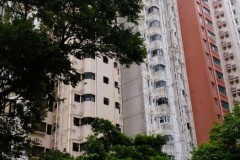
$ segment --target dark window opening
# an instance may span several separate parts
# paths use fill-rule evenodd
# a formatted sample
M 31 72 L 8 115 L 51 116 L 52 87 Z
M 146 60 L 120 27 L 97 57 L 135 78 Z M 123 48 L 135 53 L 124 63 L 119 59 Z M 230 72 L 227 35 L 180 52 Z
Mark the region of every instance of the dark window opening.
M 87 79 L 91 79 L 95 80 L 95 73 L 90 72 L 86 72 L 82 74 L 82 80 Z
M 73 124 L 76 126 L 80 126 L 80 119 L 75 117 L 74 116 Z
M 109 83 L 109 78 L 105 77 L 103 77 L 103 82 L 107 84 Z
M 105 105 L 109 105 L 109 99 L 104 97 L 104 100 L 103 101 Z
M 74 101 L 76 102 L 80 102 L 80 95 L 76 94 L 74 94 Z
M 120 87 L 118 86 L 118 82 L 115 82 L 115 88 L 116 88 Z
M 119 115 L 121 111 L 120 108 L 120 103 L 116 102 L 115 103 L 115 108 L 119 110 Z
M 168 98 L 162 97 L 163 98 L 159 98 L 157 101 L 157 105 L 168 104 Z
M 81 126 L 86 125 L 90 125 L 94 120 L 94 118 L 90 117 L 85 117 L 80 119 L 80 124 Z
M 50 135 L 51 135 L 52 131 L 52 125 L 48 124 L 47 127 L 47 134 Z
M 108 58 L 105 56 L 103 56 L 103 61 L 104 63 L 108 63 Z
M 79 152 L 79 144 L 77 143 L 73 143 L 73 151 L 78 152 Z
M 114 68 L 117 68 L 118 66 L 117 62 L 114 62 Z
M 96 102 L 95 101 L 95 95 L 91 94 L 86 94 L 82 95 L 82 97 L 81 102 L 88 101 Z

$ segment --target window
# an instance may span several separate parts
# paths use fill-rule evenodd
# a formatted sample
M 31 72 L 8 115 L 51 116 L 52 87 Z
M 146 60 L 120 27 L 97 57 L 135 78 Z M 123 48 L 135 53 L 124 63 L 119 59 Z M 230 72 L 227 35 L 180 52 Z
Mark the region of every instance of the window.
M 160 98 L 157 100 L 157 105 L 168 104 L 168 99 L 164 97 Z
M 161 49 L 155 49 L 157 50 L 153 50 L 151 53 L 151 56 L 154 57 L 158 55 L 163 55 L 163 50 Z
M 80 102 L 80 95 L 76 94 L 74 94 L 74 101 L 76 102 Z
M 105 77 L 103 77 L 103 82 L 107 84 L 109 83 L 109 78 Z
M 120 108 L 120 103 L 116 102 L 115 103 L 115 108 L 119 110 L 119 115 L 121 111 Z
M 159 12 L 159 8 L 155 6 L 153 6 L 148 9 L 148 14 L 152 13 L 156 13 Z
M 88 101 L 96 102 L 95 101 L 95 95 L 91 94 L 86 94 L 82 95 L 82 97 L 81 102 Z
M 170 121 L 170 116 L 163 116 L 159 118 L 159 122 L 162 123 L 169 123 Z
M 54 99 L 50 98 L 47 103 L 48 109 L 48 111 L 53 112 L 53 107 L 55 103 L 54 104 Z
M 80 146 L 80 152 L 84 151 L 86 146 L 86 143 L 81 143 Z
M 175 160 L 175 156 L 173 155 L 168 155 L 169 159 L 170 160 Z
M 104 97 L 103 101 L 105 105 L 109 105 L 109 99 Z
M 225 87 L 223 87 L 219 85 L 218 87 L 220 92 L 221 92 L 221 93 L 226 95 L 226 91 Z
M 160 27 L 160 22 L 158 20 L 154 20 L 149 23 L 149 28 L 154 27 Z
M 46 133 L 46 125 L 48 125 L 44 122 L 41 122 L 36 131 Z
M 229 109 L 229 103 L 224 101 L 221 101 L 222 107 L 226 109 Z
M 5 107 L 1 108 L 1 115 L 10 117 L 14 117 L 16 110 L 15 112 L 16 106 L 16 101 L 14 100 L 8 100 L 4 106 Z
M 50 135 L 51 135 L 52 131 L 52 125 L 48 124 L 47 127 L 47 134 Z
M 157 34 L 153 34 L 155 35 L 150 36 L 150 41 L 162 40 L 161 39 L 161 35 Z
M 221 66 L 221 64 L 220 60 L 214 57 L 213 56 L 213 61 L 216 65 Z
M 89 58 L 95 59 L 95 54 L 85 53 L 86 54 L 82 54 L 82 59 Z
M 116 127 L 118 131 L 121 131 L 120 125 L 118 124 L 116 124 Z
M 165 140 L 168 142 L 173 140 L 174 139 L 172 135 L 164 135 Z
M 105 56 L 103 56 L 103 61 L 104 63 L 108 63 L 108 58 Z
M 211 44 L 210 43 L 211 50 L 215 52 L 218 52 L 218 49 L 215 45 Z
M 95 80 L 95 73 L 90 72 L 86 72 L 82 74 L 82 80 L 86 79 L 90 79 Z
M 215 34 L 209 31 L 208 32 L 208 36 L 209 36 L 213 39 L 215 40 L 216 38 Z
M 76 126 L 80 126 L 80 120 L 81 119 L 74 117 L 73 122 L 74 125 Z
M 44 152 L 44 147 L 36 146 L 33 147 L 32 155 L 34 156 L 38 156 L 42 153 Z
M 210 26 L 214 26 L 213 25 L 212 21 L 211 21 L 207 19 L 205 19 L 206 24 Z
M 118 67 L 118 63 L 116 62 L 114 62 L 114 68 L 117 68 Z
M 166 82 L 164 81 L 158 81 L 156 82 L 155 83 L 155 88 L 164 87 L 166 86 Z
M 119 88 L 118 83 L 119 82 L 115 82 L 115 88 Z
M 165 69 L 165 66 L 161 64 L 158 64 L 153 67 L 154 72 L 161 71 Z
M 73 147 L 72 150 L 76 152 L 79 152 L 79 144 L 77 143 L 73 143 Z
M 216 70 L 216 75 L 218 79 L 223 80 L 223 74 L 217 71 Z
M 80 124 L 81 126 L 86 125 L 90 125 L 94 120 L 94 118 L 90 117 L 85 117 L 80 120 Z
M 81 53 L 77 52 L 76 54 L 75 52 L 75 57 L 80 60 L 82 59 L 82 57 Z
M 203 10 L 205 14 L 210 15 L 210 10 L 204 7 L 203 6 Z

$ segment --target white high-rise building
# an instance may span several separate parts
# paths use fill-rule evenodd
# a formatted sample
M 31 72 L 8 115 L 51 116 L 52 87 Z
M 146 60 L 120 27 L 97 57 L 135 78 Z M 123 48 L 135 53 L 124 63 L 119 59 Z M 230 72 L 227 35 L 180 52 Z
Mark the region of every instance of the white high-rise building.
M 121 105 L 120 82 L 120 72 L 118 63 L 113 60 L 106 57 L 99 58 L 89 55 L 71 57 L 72 63 L 73 65 L 81 75 L 81 82 L 74 88 L 69 85 L 64 85 L 61 81 L 56 87 L 59 97 L 65 101 L 63 102 L 59 102 L 49 109 L 47 116 L 43 123 L 41 128 L 32 135 L 31 138 L 39 143 L 36 149 L 35 154 L 51 149 L 57 149 L 64 152 L 67 152 L 74 156 L 80 155 L 84 147 L 84 145 L 87 136 L 92 133 L 89 123 L 96 117 L 107 119 L 117 126 L 121 131 L 122 127 Z
M 149 135 L 154 134 L 161 134 L 165 136 L 168 141 L 162 150 L 167 153 L 170 159 L 185 160 L 190 157 L 190 152 L 196 143 L 196 139 L 188 86 L 185 64 L 180 31 L 177 5 L 175 0 L 143 0 L 144 7 L 138 27 L 137 25 L 134 29 L 143 35 L 148 53 L 145 63 L 144 63 L 139 66 L 135 65 L 128 68 L 123 67 L 121 70 L 122 80 L 123 117 L 124 127 L 124 133 L 130 136 L 134 136 L 137 134 L 145 134 Z
M 215 41 L 217 41 L 219 53 L 223 68 L 223 75 L 227 90 L 227 94 L 232 107 L 233 101 L 240 101 L 240 66 L 240 0 L 209 0 L 210 7 L 213 20 L 213 24 L 215 31 L 214 37 Z M 221 77 L 222 75 L 216 75 Z

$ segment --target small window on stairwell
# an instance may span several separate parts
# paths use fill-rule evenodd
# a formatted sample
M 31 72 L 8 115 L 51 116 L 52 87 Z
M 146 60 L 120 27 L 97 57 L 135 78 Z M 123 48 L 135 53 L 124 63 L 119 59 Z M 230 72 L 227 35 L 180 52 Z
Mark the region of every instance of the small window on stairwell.
M 114 84 L 115 88 L 119 88 L 118 82 L 114 81 L 116 82 Z
M 74 101 L 76 102 L 80 102 L 80 95 L 76 94 L 74 94 Z
M 104 96 L 103 102 L 105 105 L 109 105 L 109 99 L 105 97 Z
M 116 62 L 114 62 L 114 68 L 118 68 L 118 63 Z
M 107 84 L 109 83 L 109 78 L 108 78 L 104 76 L 103 78 L 103 82 Z
M 108 58 L 105 56 L 103 56 L 103 61 L 104 63 L 108 63 Z
M 116 108 L 119 112 L 120 115 L 121 112 L 120 103 L 116 102 L 115 103 L 115 110 Z
M 73 119 L 73 125 L 78 126 L 80 126 L 80 119 L 75 117 Z

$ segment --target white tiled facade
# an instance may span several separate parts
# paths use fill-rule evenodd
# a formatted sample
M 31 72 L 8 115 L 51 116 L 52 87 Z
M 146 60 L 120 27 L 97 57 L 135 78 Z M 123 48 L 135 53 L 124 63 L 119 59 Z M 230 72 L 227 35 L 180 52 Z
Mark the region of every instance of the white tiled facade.
M 52 112 L 48 111 L 43 128 L 33 134 L 31 137 L 39 142 L 36 153 L 44 150 L 53 149 L 57 149 L 61 151 L 67 152 L 74 156 L 80 155 L 87 136 L 92 132 L 89 123 L 94 117 L 98 117 L 110 120 L 114 124 L 120 129 L 122 129 L 121 105 L 120 82 L 120 71 L 118 68 L 119 65 L 112 59 L 104 58 L 105 62 L 103 62 L 103 58 L 91 58 L 91 56 L 85 56 L 85 58 L 77 59 L 79 58 L 71 57 L 73 66 L 82 74 L 82 81 L 74 88 L 69 85 L 64 85 L 61 81 L 56 87 L 60 98 L 64 99 L 64 101 L 53 105 Z
M 240 101 L 240 84 L 239 80 L 240 76 L 240 23 L 240 0 L 209 0 L 211 8 L 211 12 L 213 20 L 216 37 L 215 38 L 217 42 L 220 56 L 223 68 L 223 74 L 227 90 L 227 94 L 230 101 L 231 107 L 234 101 Z
M 196 144 L 195 133 L 188 87 L 187 77 L 186 72 L 180 32 L 177 7 L 175 0 L 144 0 L 144 9 L 141 14 L 141 19 L 139 23 L 139 26 L 135 27 L 143 36 L 147 48 L 148 54 L 145 62 L 139 66 L 135 65 L 128 68 L 123 67 L 121 71 L 122 79 L 123 118 L 124 126 L 124 133 L 129 136 L 133 136 L 137 134 L 162 134 L 169 140 L 163 149 L 171 159 L 182 160 L 187 160 L 190 156 L 190 152 Z

